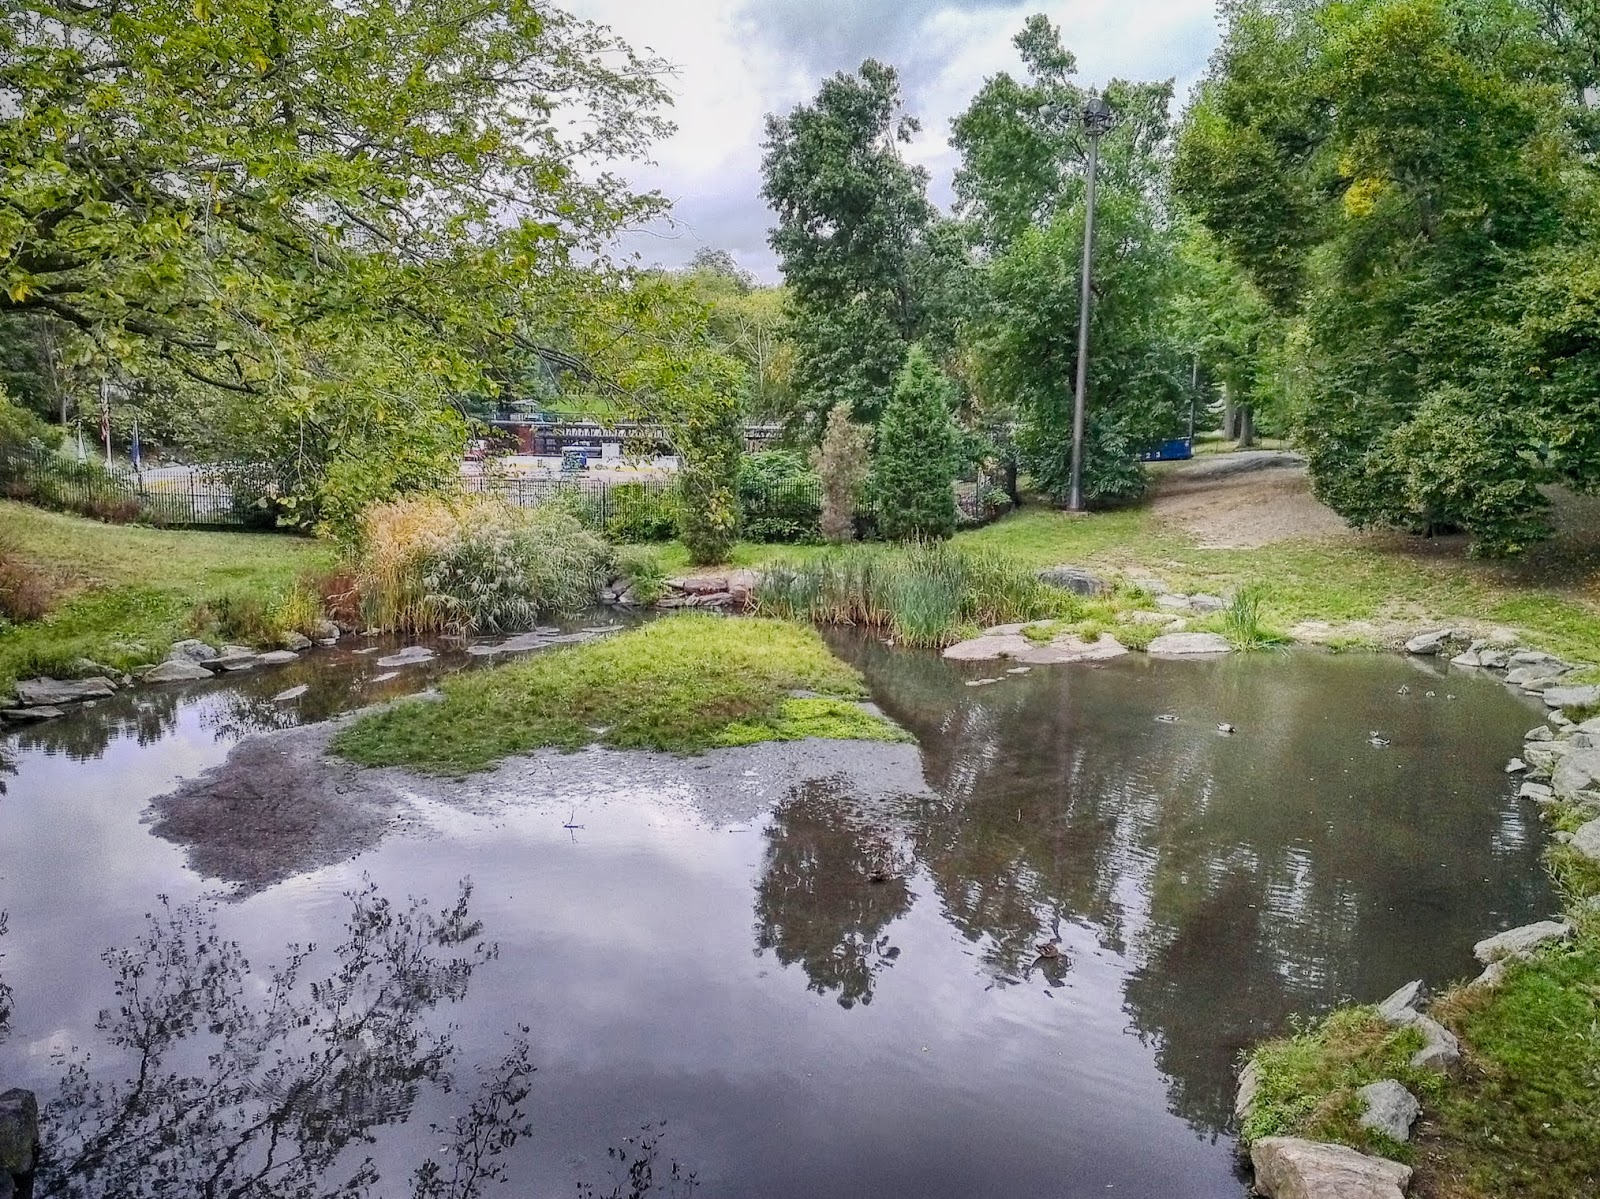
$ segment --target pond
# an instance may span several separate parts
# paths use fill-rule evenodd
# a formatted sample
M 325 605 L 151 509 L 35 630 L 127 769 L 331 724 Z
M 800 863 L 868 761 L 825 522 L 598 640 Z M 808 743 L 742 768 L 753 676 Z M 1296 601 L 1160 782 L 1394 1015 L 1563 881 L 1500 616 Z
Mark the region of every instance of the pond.
M 1540 864 L 1542 826 L 1502 770 L 1541 713 L 1498 683 L 1392 657 L 1272 654 L 1185 663 L 1127 659 L 1007 674 L 1003 664 L 956 664 L 838 633 L 834 648 L 866 672 L 876 703 L 917 736 L 927 788 L 871 784 L 871 768 L 754 779 L 776 803 L 751 803 L 733 772 L 694 790 L 647 765 L 619 778 L 602 753 L 468 787 L 416 786 L 403 806 L 336 836 L 230 799 L 231 842 L 150 802 L 223 761 L 238 739 L 417 689 L 466 660 L 453 654 L 381 682 L 375 656 L 344 647 L 271 674 L 126 695 L 12 739 L 0 808 L 0 976 L 14 993 L 10 1027 L 0 1040 L 0 1084 L 37 1090 L 55 1149 L 40 1194 L 195 1196 L 202 1175 L 230 1179 L 231 1194 L 321 1195 L 365 1177 L 373 1195 L 856 1195 L 1240 1198 L 1230 1125 L 1235 1055 L 1248 1043 L 1347 998 L 1375 1001 L 1414 976 L 1439 984 L 1472 972 L 1471 943 L 1558 906 Z M 752 778 L 785 759 L 749 757 Z

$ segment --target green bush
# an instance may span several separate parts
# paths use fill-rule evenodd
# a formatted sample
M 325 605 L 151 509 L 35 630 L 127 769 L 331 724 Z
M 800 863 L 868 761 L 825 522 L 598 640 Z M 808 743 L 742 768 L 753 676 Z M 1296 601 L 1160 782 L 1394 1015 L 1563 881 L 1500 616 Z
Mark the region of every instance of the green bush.
M 605 523 L 605 535 L 610 541 L 622 543 L 650 543 L 670 541 L 676 536 L 678 524 L 678 496 L 674 491 L 653 489 L 642 483 L 628 483 L 611 487 L 608 497 L 610 514 Z
M 869 435 L 867 429 L 850 421 L 847 407 L 840 403 L 829 412 L 824 435 L 819 448 L 813 452 L 811 463 L 821 486 L 820 530 L 824 540 L 843 544 L 855 539 L 857 514 L 862 492 L 870 471 Z
M 957 468 L 957 432 L 953 419 L 954 394 L 952 386 L 920 344 L 912 347 L 879 426 L 869 482 L 881 534 L 892 541 L 949 537 L 955 530 L 957 515 L 954 494 L 954 481 Z
M 791 451 L 766 451 L 745 456 L 740 464 L 738 486 L 741 516 L 741 535 L 745 540 L 764 543 L 811 543 L 819 539 L 822 503 L 820 479 L 799 454 Z
M 617 576 L 625 580 L 633 597 L 638 603 L 646 605 L 653 604 L 665 593 L 666 574 L 659 555 L 651 549 L 641 546 L 624 546 L 615 552 L 613 565 Z
M 577 611 L 595 601 L 609 571 L 610 553 L 604 543 L 566 512 L 543 508 L 525 510 L 480 508 L 479 519 L 462 524 L 459 534 L 423 560 L 423 584 L 429 602 L 443 612 L 452 625 L 473 633 L 521 631 L 533 627 L 542 613 Z
M 679 535 L 696 566 L 725 562 L 734 544 L 739 524 L 737 478 L 742 452 L 742 427 L 737 406 L 708 413 L 703 420 L 694 422 L 680 437 L 680 486 Z

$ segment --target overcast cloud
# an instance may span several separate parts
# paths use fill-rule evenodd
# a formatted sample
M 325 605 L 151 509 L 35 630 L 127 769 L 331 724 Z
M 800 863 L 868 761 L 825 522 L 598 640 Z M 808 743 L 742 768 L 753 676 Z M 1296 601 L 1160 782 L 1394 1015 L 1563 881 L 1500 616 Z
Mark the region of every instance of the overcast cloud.
M 948 207 L 955 160 L 947 144 L 949 124 L 990 74 L 1021 68 L 1010 42 L 1028 14 L 1043 11 L 1062 29 L 1065 43 L 1078 56 L 1081 82 L 1099 85 L 1111 77 L 1176 80 L 1180 102 L 1201 73 L 1218 37 L 1214 0 L 1038 0 L 1023 4 L 999 0 L 568 0 L 574 12 L 611 26 L 637 49 L 649 48 L 676 65 L 673 117 L 679 132 L 656 150 L 657 165 L 633 170 L 638 185 L 658 188 L 674 201 L 674 222 L 631 237 L 627 245 L 646 262 L 680 265 L 702 246 L 723 247 L 762 278 L 776 282 L 779 274 L 765 238 L 772 217 L 760 197 L 760 149 L 765 114 L 785 111 L 814 93 L 822 77 L 875 56 L 901 70 L 909 111 L 921 119 L 924 129 L 908 153 L 933 173 L 933 199 Z

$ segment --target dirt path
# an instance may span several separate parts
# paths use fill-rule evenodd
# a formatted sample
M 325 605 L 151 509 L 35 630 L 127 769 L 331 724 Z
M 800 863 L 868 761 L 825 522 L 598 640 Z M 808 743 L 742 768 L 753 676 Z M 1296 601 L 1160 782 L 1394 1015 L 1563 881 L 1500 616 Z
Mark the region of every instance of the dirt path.
M 1153 512 L 1192 533 L 1205 548 L 1254 548 L 1285 540 L 1345 536 L 1352 532 L 1342 519 L 1312 497 L 1303 459 L 1289 451 L 1263 450 L 1203 456 L 1159 469 L 1150 506 Z

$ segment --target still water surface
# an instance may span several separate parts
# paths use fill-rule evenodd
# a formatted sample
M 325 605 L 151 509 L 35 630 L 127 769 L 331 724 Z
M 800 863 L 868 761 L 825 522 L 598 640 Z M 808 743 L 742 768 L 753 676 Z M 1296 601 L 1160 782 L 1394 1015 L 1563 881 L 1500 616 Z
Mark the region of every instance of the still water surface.
M 190 1196 L 209 1171 L 263 1179 L 250 1194 L 331 1194 L 371 1157 L 375 1196 L 468 1195 L 411 1176 L 464 1130 L 482 1141 L 519 1123 L 512 1105 L 481 1104 L 471 1127 L 454 1123 L 497 1077 L 522 1079 L 527 1133 L 496 1159 L 506 1178 L 472 1183 L 485 1196 L 680 1194 L 723 1196 L 972 1195 L 1240 1199 L 1229 1128 L 1234 1058 L 1246 1043 L 1347 998 L 1374 1000 L 1413 976 L 1440 983 L 1469 972 L 1474 939 L 1552 911 L 1536 812 L 1517 800 L 1502 767 L 1538 713 L 1499 685 L 1385 657 L 1294 655 L 1040 668 L 974 689 L 1004 665 L 956 665 L 841 634 L 835 648 L 866 671 L 877 703 L 918 736 L 930 793 L 869 802 L 828 781 L 790 789 L 774 809 L 745 819 L 637 783 L 555 803 L 536 786 L 468 805 L 422 797 L 381 839 L 332 864 L 270 880 L 205 878 L 147 816 L 149 801 L 224 759 L 237 739 L 419 688 L 453 658 L 378 683 L 374 657 L 340 649 L 272 674 L 128 695 L 11 740 L 0 808 L 0 909 L 10 913 L 0 970 L 15 1006 L 0 1046 L 0 1086 L 30 1086 L 48 1101 L 56 1159 L 40 1179 L 43 1194 Z M 445 910 L 471 878 L 469 934 L 399 967 L 347 927 L 391 928 L 410 895 Z M 270 979 L 291 942 L 318 946 L 276 1000 Z M 294 1029 L 337 1028 L 337 1069 L 294 1041 Z M 312 690 L 288 704 L 270 697 L 301 681 Z M 1036 946 L 1059 940 L 1060 958 L 1041 960 Z M 533 1074 L 518 1073 L 518 1036 Z

